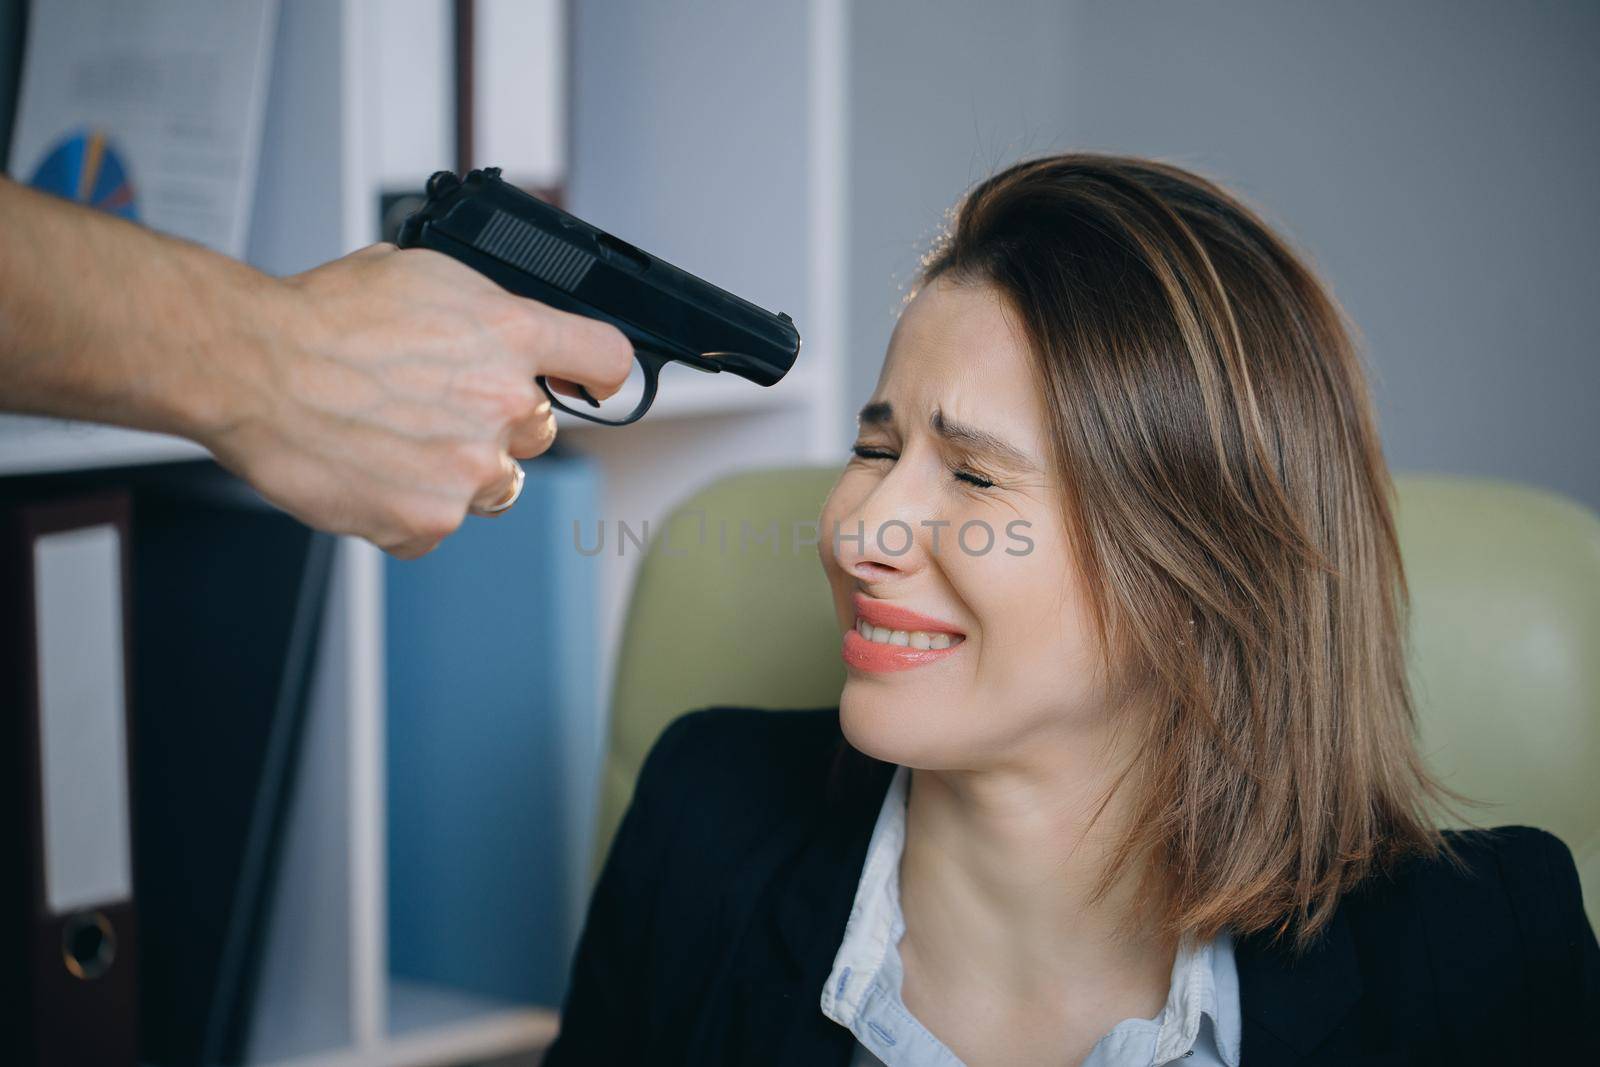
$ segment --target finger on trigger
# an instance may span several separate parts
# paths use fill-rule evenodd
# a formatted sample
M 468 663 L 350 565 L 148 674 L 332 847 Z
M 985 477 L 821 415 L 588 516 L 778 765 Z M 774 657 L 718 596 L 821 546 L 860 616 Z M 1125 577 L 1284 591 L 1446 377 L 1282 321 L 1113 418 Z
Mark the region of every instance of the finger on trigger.
M 581 399 L 580 387 L 564 379 L 552 377 L 546 377 L 546 383 L 550 386 L 551 390 L 564 396 Z
M 531 331 L 532 341 L 526 354 L 533 366 L 533 373 L 574 387 L 574 392 L 556 391 L 576 397 L 575 386 L 584 385 L 597 400 L 612 396 L 622 388 L 633 368 L 634 354 L 632 345 L 621 331 L 608 323 L 556 309 L 532 300 L 525 300 L 538 319 L 538 328 Z

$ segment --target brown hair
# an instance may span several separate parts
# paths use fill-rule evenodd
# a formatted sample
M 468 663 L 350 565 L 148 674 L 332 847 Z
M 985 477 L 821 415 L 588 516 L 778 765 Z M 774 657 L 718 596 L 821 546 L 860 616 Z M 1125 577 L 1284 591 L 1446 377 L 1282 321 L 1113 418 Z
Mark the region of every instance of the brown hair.
M 1154 713 L 1131 717 L 1139 755 L 1116 783 L 1134 773 L 1129 824 L 1094 894 L 1102 898 L 1123 870 L 1141 869 L 1135 912 L 1173 935 L 1270 932 L 1275 942 L 1291 929 L 1294 952 L 1312 944 L 1345 893 L 1409 857 L 1460 859 L 1434 827 L 1433 806 L 1473 802 L 1434 779 L 1417 753 L 1404 647 L 1409 603 L 1390 504 L 1393 492 L 1352 330 L 1317 277 L 1256 214 L 1213 183 L 1175 166 L 1136 158 L 1074 153 L 1020 162 L 976 185 L 957 207 L 948 231 L 923 262 L 918 286 L 937 278 L 991 285 L 1005 297 L 1031 342 L 1050 425 L 1052 458 L 1067 489 L 1067 527 L 1078 553 L 1115 693 Z

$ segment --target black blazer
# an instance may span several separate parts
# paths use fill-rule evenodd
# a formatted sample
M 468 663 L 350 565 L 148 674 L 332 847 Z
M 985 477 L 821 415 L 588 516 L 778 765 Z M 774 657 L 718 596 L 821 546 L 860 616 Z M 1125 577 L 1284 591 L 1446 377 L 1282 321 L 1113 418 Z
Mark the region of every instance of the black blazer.
M 705 1067 L 846 1067 L 854 1035 L 822 1014 L 819 999 L 849 916 L 871 833 L 894 766 L 865 756 L 843 741 L 836 708 L 796 711 L 711 708 L 679 716 L 651 749 L 596 886 L 572 967 L 559 1035 L 544 1059 L 545 1067 L 651 1064 Z M 1345 896 L 1318 946 L 1295 965 L 1255 937 L 1235 942 L 1242 1012 L 1242 1067 L 1433 1064 L 1600 1064 L 1600 948 L 1584 913 L 1574 861 L 1561 840 L 1539 829 L 1509 825 L 1490 831 L 1450 831 L 1475 871 L 1469 878 L 1440 863 L 1414 863 L 1397 878 Z

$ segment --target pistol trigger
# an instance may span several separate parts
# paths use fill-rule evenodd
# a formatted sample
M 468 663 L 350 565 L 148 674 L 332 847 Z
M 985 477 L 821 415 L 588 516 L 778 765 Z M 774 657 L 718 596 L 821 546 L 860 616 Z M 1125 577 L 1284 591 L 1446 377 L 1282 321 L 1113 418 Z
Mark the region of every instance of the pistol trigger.
M 588 403 L 593 407 L 601 407 L 600 402 L 595 400 L 584 385 L 578 383 L 577 387 L 579 395 Z

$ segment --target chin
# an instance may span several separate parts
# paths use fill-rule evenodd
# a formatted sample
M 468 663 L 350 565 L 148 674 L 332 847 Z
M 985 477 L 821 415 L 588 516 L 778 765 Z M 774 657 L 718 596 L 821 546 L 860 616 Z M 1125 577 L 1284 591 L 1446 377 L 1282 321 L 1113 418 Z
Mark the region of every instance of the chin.
M 949 764 L 949 732 L 941 723 L 938 713 L 929 711 L 927 700 L 904 694 L 875 691 L 871 680 L 848 678 L 844 686 L 839 703 L 841 731 L 852 746 L 864 754 L 886 762 L 928 768 Z

